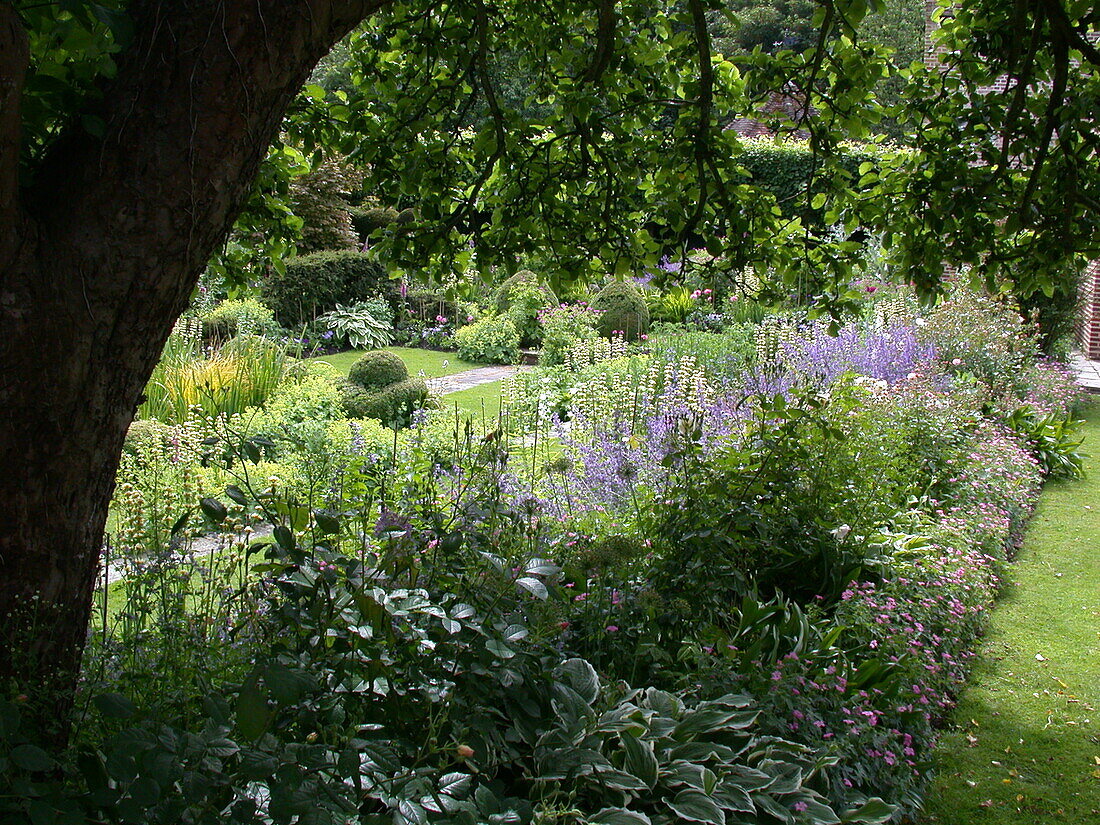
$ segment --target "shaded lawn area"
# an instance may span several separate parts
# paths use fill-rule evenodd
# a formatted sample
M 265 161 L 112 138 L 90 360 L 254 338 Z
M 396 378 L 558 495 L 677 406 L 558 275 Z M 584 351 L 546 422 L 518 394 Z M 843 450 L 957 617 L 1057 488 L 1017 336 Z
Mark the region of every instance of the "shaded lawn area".
M 924 825 L 980 825 L 1066 823 L 1100 823 L 1100 404 L 1092 403 L 1085 414 L 1086 479 L 1051 483 L 1046 487 L 1003 596 L 995 611 L 969 686 L 961 697 L 955 716 L 956 729 L 944 734 L 937 751 L 936 774 L 925 808 Z
M 455 353 L 403 347 L 387 347 L 384 351 L 390 352 L 401 358 L 406 365 L 411 376 L 416 376 L 422 369 L 426 378 L 437 378 L 462 372 L 480 367 L 484 365 L 459 359 Z M 327 362 L 337 368 L 343 375 L 347 375 L 351 367 L 368 350 L 351 350 L 333 355 L 321 356 L 310 360 Z

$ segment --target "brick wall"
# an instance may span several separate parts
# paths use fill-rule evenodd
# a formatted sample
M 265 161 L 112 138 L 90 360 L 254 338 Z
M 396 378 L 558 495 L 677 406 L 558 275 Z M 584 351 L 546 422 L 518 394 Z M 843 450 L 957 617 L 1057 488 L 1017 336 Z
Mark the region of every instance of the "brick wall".
M 1077 338 L 1082 353 L 1089 359 L 1100 360 L 1100 260 L 1095 260 L 1090 262 L 1086 269 L 1081 288 L 1082 292 L 1082 311 L 1079 321 Z

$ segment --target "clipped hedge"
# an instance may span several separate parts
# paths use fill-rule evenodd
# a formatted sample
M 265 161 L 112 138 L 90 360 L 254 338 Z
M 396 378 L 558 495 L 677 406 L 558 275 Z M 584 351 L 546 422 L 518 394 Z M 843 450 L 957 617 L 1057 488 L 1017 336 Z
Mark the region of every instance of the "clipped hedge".
M 372 205 L 370 206 L 353 206 L 348 209 L 352 226 L 361 242 L 366 240 L 371 233 L 395 222 L 399 213 L 395 208 Z
M 536 288 L 544 294 L 545 298 L 544 305 L 551 306 L 559 304 L 558 298 L 554 292 L 537 274 L 530 270 L 521 270 L 501 283 L 496 292 L 495 299 L 497 313 L 502 314 L 511 308 L 513 301 L 513 293 L 525 292 L 529 286 Z
M 353 250 L 318 252 L 288 260 L 284 273 L 272 272 L 263 284 L 263 302 L 272 309 L 277 320 L 284 326 L 291 327 L 312 320 L 339 305 L 348 305 L 381 296 L 394 305 L 398 299 L 394 283 L 389 277 L 383 265 L 369 255 Z
M 819 226 L 823 223 L 822 211 L 811 209 L 810 200 L 819 191 L 816 187 L 807 198 L 807 186 L 823 162 L 821 157 L 815 157 L 805 142 L 788 142 L 780 144 L 770 141 L 746 141 L 744 153 L 737 157 L 737 162 L 747 170 L 751 182 L 774 195 L 785 217 L 801 217 Z M 872 146 L 858 148 L 849 147 L 835 159 L 843 170 L 851 175 L 853 183 L 859 182 L 859 166 L 866 162 L 878 163 L 882 150 Z
M 349 381 L 341 386 L 342 402 L 349 417 L 376 419 L 390 426 L 407 426 L 411 421 L 413 413 L 424 406 L 429 394 L 425 380 L 417 377 L 403 380 L 380 389 L 371 390 Z

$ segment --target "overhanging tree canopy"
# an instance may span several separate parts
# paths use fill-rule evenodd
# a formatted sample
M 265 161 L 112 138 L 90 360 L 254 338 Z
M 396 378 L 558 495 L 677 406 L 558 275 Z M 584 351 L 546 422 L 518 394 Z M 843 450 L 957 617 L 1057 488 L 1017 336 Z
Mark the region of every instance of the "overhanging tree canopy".
M 465 267 L 473 251 L 481 261 L 505 261 L 519 252 L 544 249 L 570 278 L 594 265 L 620 272 L 688 241 L 705 245 L 726 268 L 753 266 L 793 280 L 808 271 L 822 277 L 821 308 L 842 308 L 859 245 L 818 237 L 752 185 L 738 159 L 741 143 L 725 124 L 754 110 L 776 90 L 794 90 L 808 100 L 801 126 L 817 156 L 815 202 L 830 222 L 882 232 L 900 267 L 925 293 L 935 292 L 943 259 L 1010 270 L 1024 289 L 1053 289 L 1078 250 L 1092 250 L 1099 240 L 1095 126 L 1100 57 L 1089 40 L 1099 17 L 1088 2 L 966 0 L 941 32 L 947 71 L 913 72 L 899 120 L 910 129 L 905 150 L 852 176 L 838 159 L 841 140 L 869 138 L 879 116 L 872 91 L 889 67 L 886 53 L 860 38 L 859 23 L 875 0 L 822 0 L 815 17 L 816 43 L 804 52 L 755 53 L 732 61 L 713 51 L 707 22 L 723 7 L 717 0 L 387 2 L 383 0 L 57 0 L 3 0 L 0 7 L 0 404 L 5 424 L 0 441 L 0 497 L 7 509 L 0 531 L 0 674 L 6 692 L 53 684 L 53 707 L 63 719 L 87 626 L 91 592 L 121 443 L 146 380 L 200 272 L 245 204 L 260 166 L 281 131 L 303 148 L 334 147 L 370 168 L 368 185 L 393 204 L 415 208 L 416 220 L 384 240 L 393 261 Z M 365 20 L 349 50 L 354 93 L 343 97 L 310 88 L 294 102 L 311 69 L 333 44 Z M 501 91 L 497 63 L 504 59 L 529 78 L 530 97 L 519 106 Z M 474 106 L 484 115 L 462 130 Z

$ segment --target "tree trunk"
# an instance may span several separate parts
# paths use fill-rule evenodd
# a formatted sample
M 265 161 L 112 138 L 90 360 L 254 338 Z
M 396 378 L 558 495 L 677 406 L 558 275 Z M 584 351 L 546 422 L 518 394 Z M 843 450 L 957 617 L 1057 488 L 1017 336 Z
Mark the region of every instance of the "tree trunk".
M 147 379 L 208 258 L 226 236 L 287 107 L 313 65 L 344 33 L 385 0 L 136 0 L 131 5 L 137 34 L 95 113 L 107 124 L 101 139 L 75 128 L 58 138 L 23 190 L 16 181 L 19 134 L 18 101 L 27 59 L 26 37 L 10 6 L 0 2 L 0 422 L 0 697 L 23 694 L 37 724 L 52 727 L 55 741 L 63 741 L 87 629 L 104 528 L 123 439 Z

